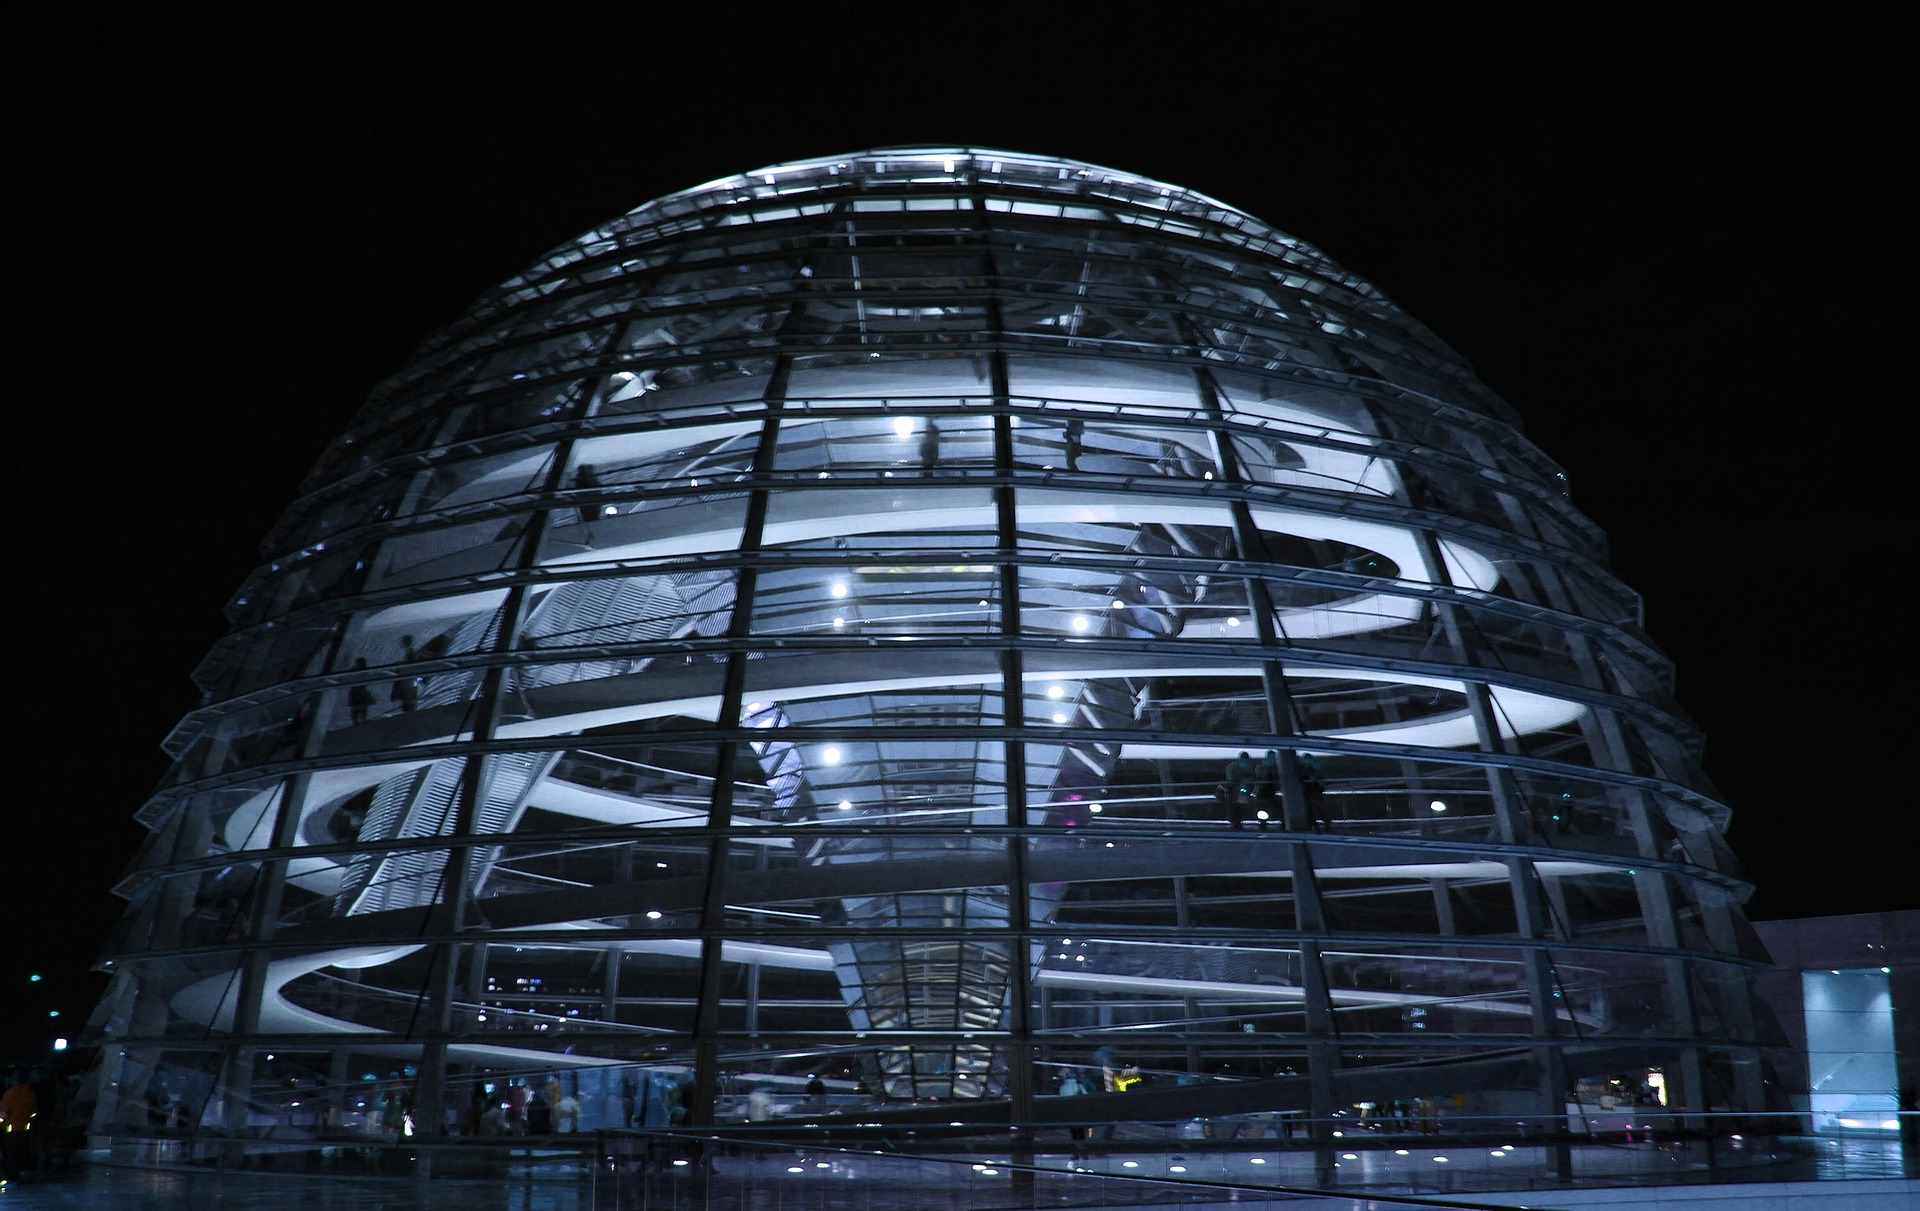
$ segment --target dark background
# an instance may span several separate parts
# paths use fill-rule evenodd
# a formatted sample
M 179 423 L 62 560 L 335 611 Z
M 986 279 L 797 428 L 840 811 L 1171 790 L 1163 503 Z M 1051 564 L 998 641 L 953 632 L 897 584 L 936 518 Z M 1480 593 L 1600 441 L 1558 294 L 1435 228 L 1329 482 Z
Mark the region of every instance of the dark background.
M 411 17 L 354 7 L 263 23 L 91 14 L 15 31 L 8 284 L 15 516 L 12 798 L 4 853 L 17 875 L 0 960 L 0 1039 L 28 1041 L 84 1019 L 101 984 L 87 972 L 120 908 L 108 892 L 142 835 L 130 818 L 166 767 L 157 744 L 197 697 L 187 675 L 225 626 L 221 612 L 300 478 L 372 387 L 480 292 L 553 246 L 652 197 L 781 160 L 904 143 L 969 144 L 1067 156 L 1189 186 L 1269 220 L 1369 278 L 1464 354 L 1570 474 L 1577 503 L 1612 536 L 1614 568 L 1645 597 L 1648 631 L 1678 662 L 1681 700 L 1708 733 L 1707 766 L 1735 811 L 1731 840 L 1759 882 L 1750 913 L 1765 919 L 1915 907 L 1908 787 L 1895 774 L 1910 679 L 1905 495 L 1910 194 L 1896 217 L 1894 178 L 1914 146 L 1891 23 L 1758 5 L 1635 6 L 1181 5 L 1129 26 L 1116 6 L 1002 7 L 809 7 L 773 21 L 751 6 L 575 10 L 536 24 L 493 21 L 453 7 Z

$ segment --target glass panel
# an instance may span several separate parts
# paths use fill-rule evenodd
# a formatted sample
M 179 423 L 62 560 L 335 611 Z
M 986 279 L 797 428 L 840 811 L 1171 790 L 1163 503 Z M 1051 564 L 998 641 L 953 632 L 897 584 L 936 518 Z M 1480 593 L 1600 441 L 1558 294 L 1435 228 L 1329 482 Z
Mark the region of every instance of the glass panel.
M 994 466 L 993 423 L 988 416 L 898 415 L 815 420 L 794 418 L 783 421 L 774 465 L 781 471 L 842 476 L 865 472 L 888 477 L 899 475 L 954 474 L 966 469 L 989 470 Z
M 1022 547 L 1206 558 L 1231 558 L 1234 552 L 1232 516 L 1226 504 L 1193 497 L 1131 495 L 1123 501 L 1099 493 L 1027 488 L 1018 492 L 1018 521 Z
M 506 734 L 549 735 L 622 725 L 631 730 L 658 730 L 711 722 L 717 712 L 725 673 L 725 656 L 717 652 L 516 666 L 506 670 L 502 690 L 507 720 L 499 729 Z
M 1210 480 L 1217 477 L 1209 432 L 1196 427 L 1155 427 L 1109 423 L 1096 416 L 1087 417 L 1046 415 L 1039 418 L 1017 417 L 1013 430 L 1013 459 L 1016 466 L 1110 476 L 1159 477 Z
M 992 495 L 987 488 L 943 488 L 903 485 L 898 489 L 842 488 L 825 484 L 807 489 L 769 492 L 763 547 L 843 549 L 854 547 L 901 551 L 924 550 L 991 550 L 996 544 L 996 519 Z
M 721 411 L 731 414 L 759 412 L 770 378 L 772 359 L 753 357 L 730 361 L 685 364 L 662 367 L 638 366 L 609 376 L 607 397 L 599 405 L 598 415 L 615 416 L 624 414 Z
M 670 735 L 642 744 L 611 736 L 586 738 L 560 755 L 530 798 L 523 828 L 547 831 L 612 827 L 699 827 L 706 824 L 718 766 L 718 750 L 712 742 L 676 741 Z M 684 864 L 676 849 L 647 856 L 642 850 L 632 849 L 637 870 L 647 870 L 646 861 L 667 861 L 678 872 Z M 742 777 L 744 770 L 735 774 L 736 803 L 759 788 Z M 684 843 L 650 840 L 630 844 L 676 847 Z
M 1236 759 L 1243 746 L 1232 743 L 1176 743 L 1145 739 L 1118 746 L 1028 744 L 1028 801 L 1048 813 L 1043 822 L 1069 827 L 1177 822 L 1184 827 L 1225 834 L 1228 814 L 1219 794 L 1226 767 Z
M 869 636 L 977 634 L 993 632 L 998 615 L 999 579 L 997 565 L 982 563 L 901 563 L 859 565 L 850 571 L 809 568 L 773 569 L 762 573 L 756 582 L 753 633 L 757 635 Z
M 261 705 L 225 714 L 212 729 L 212 743 L 205 751 L 207 765 L 200 773 L 210 775 L 242 768 L 294 760 L 302 756 L 308 743 L 308 724 L 323 708 L 323 695 L 282 695 Z
M 1291 948 L 1225 940 L 1144 941 L 1073 935 L 1065 931 L 1047 938 L 1033 983 L 1036 1034 L 1085 1036 L 1111 1032 L 1111 1042 L 1088 1053 L 1074 1066 L 1096 1070 L 1102 1087 L 1112 1081 L 1107 1071 L 1127 1067 L 1169 1075 L 1190 1072 L 1189 1056 L 1161 1049 L 1205 1041 L 1241 1051 L 1245 1034 L 1298 1033 L 1305 1029 L 1304 995 L 1300 952 Z
M 663 569 L 648 575 L 639 569 L 627 569 L 624 575 L 550 584 L 533 591 L 519 640 L 521 649 L 554 649 L 640 645 L 687 637 L 711 638 L 725 633 L 731 616 L 736 573 L 723 570 L 677 571 Z M 618 661 L 609 661 L 609 675 Z
M 1257 423 L 1271 432 L 1291 432 L 1311 437 L 1331 438 L 1340 443 L 1368 444 L 1366 435 L 1375 430 L 1368 403 L 1357 393 L 1329 386 L 1214 367 L 1208 370 L 1223 410 L 1238 423 Z
M 1644 914 L 1651 906 L 1644 907 L 1633 875 L 1625 870 L 1580 872 L 1577 866 L 1539 863 L 1538 868 L 1557 918 L 1569 935 L 1577 939 L 1595 939 L 1627 945 L 1649 945 Z
M 407 531 L 388 539 L 382 546 L 365 585 L 370 589 L 385 589 L 501 570 L 517 561 L 523 555 L 520 541 L 528 522 L 524 515 Z
M 757 809 L 767 822 L 833 821 L 839 823 L 951 826 L 1004 824 L 1005 820 L 1004 758 L 1000 743 L 964 738 L 945 740 L 870 739 L 855 732 L 795 738 L 777 734 L 749 745 L 762 771 L 757 779 L 767 787 L 768 799 Z M 784 716 L 779 704 L 755 701 L 746 704 L 742 724 L 754 728 L 774 728 Z M 951 719 L 977 720 L 980 701 L 997 701 L 997 694 L 970 701 L 957 698 L 936 703 L 942 708 L 955 707 L 955 714 L 937 717 L 941 726 L 973 727 L 972 721 L 953 726 Z M 876 704 L 922 711 L 936 704 L 921 700 L 890 698 Z M 850 726 L 871 727 L 871 719 Z M 736 822 L 746 822 L 736 807 Z
M 810 355 L 794 358 L 787 383 L 787 401 L 823 401 L 837 399 L 911 398 L 955 401 L 992 396 L 989 362 L 985 356 L 900 357 L 883 351 Z
M 422 596 L 388 608 L 357 614 L 336 660 L 335 669 L 352 669 L 361 658 L 372 668 L 466 654 L 489 649 L 497 639 L 497 611 L 506 598 L 505 589 L 434 597 Z
M 1293 434 L 1288 427 L 1267 433 L 1236 433 L 1230 438 L 1244 481 L 1255 484 L 1359 494 L 1390 500 L 1398 489 L 1399 477 L 1393 464 L 1364 445 L 1345 447 Z
M 1496 842 L 1499 834 L 1487 767 L 1333 752 L 1310 752 L 1323 789 L 1317 796 L 1309 786 L 1310 803 L 1316 799 L 1329 829 L 1375 836 L 1480 842 Z
M 594 488 L 636 486 L 647 490 L 665 485 L 696 487 L 734 481 L 749 473 L 760 437 L 761 421 L 739 420 L 721 424 L 643 430 L 580 440 L 575 447 L 567 487 L 587 497 L 583 508 L 590 514 L 622 509 L 621 503 L 595 501 L 590 496 Z M 619 494 L 622 502 L 631 503 L 632 493 Z
M 577 509 L 555 511 L 542 538 L 539 562 L 543 565 L 628 561 L 732 550 L 739 548 L 747 498 L 742 492 L 707 492 L 691 488 L 672 492 L 657 492 L 602 505 L 598 514 L 584 515 Z
M 492 502 L 542 490 L 551 480 L 552 449 L 536 448 L 477 458 L 438 460 L 414 478 L 403 508 L 413 516 Z
M 1078 568 L 1056 564 L 1021 568 L 1022 626 L 1028 632 L 1087 638 L 1218 640 L 1249 644 L 1259 642 L 1244 579 L 1210 572 L 1137 567 Z
M 1371 947 L 1342 946 L 1323 950 L 1322 961 L 1338 1030 L 1390 1036 L 1428 1032 L 1448 1034 L 1486 1034 L 1525 1037 L 1531 1033 L 1532 1011 L 1528 988 L 1529 958 L 1518 948 L 1402 945 Z M 1562 1009 L 1563 1019 L 1575 1014 Z
M 240 696 L 258 689 L 322 671 L 322 662 L 331 648 L 335 627 L 330 623 L 314 622 L 281 627 L 248 637 L 245 659 L 236 659 L 237 650 L 226 645 L 214 649 L 195 672 L 194 679 L 211 701 Z
M 1198 414 L 1202 405 L 1193 371 L 1182 368 L 1157 366 L 1142 362 L 1069 358 L 1029 354 L 1010 354 L 1007 359 L 1010 390 L 1013 396 L 1056 401 L 1084 401 L 1118 405 L 1147 412 L 1159 410 L 1181 415 Z

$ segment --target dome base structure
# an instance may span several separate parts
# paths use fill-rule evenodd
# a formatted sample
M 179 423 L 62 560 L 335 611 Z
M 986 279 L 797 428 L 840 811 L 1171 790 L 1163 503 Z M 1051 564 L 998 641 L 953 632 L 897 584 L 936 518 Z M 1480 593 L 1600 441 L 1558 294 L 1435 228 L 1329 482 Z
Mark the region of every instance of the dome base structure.
M 197 679 L 208 697 L 167 739 L 176 767 L 140 816 L 153 836 L 120 890 L 129 909 L 107 952 L 112 984 L 94 1020 L 96 1128 L 384 1135 L 615 1128 L 848 1118 L 980 1125 L 1236 1116 L 1447 1099 L 1460 1118 L 1564 1117 L 1585 1079 L 1657 1076 L 1675 1111 L 1763 1109 L 1743 880 L 1664 659 L 1557 470 L 1456 354 L 1367 283 L 1243 212 L 1179 188 L 1080 163 L 961 148 L 892 149 L 777 166 L 656 200 L 564 246 L 490 293 L 374 393 L 277 526 Z

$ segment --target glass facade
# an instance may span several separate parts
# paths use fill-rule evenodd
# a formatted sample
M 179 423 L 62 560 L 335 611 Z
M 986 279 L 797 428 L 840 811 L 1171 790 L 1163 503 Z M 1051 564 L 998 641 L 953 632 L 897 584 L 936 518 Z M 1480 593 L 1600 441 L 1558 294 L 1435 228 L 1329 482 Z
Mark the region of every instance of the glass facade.
M 376 392 L 321 460 L 230 606 L 233 629 L 196 672 L 205 700 L 166 741 L 177 765 L 140 815 L 152 834 L 119 890 L 130 906 L 108 952 L 112 986 L 95 1019 L 99 1128 L 169 1121 L 215 1132 L 284 1112 L 285 1088 L 332 1088 L 332 1111 L 451 1128 L 488 1082 L 553 1084 L 581 1127 L 741 1121 L 770 1113 L 913 1113 L 977 1123 L 1155 1116 L 1162 1094 L 1313 1114 L 1413 1094 L 1558 1112 L 1582 1078 L 1661 1068 L 1672 1103 L 1702 1111 L 1759 1103 L 1743 882 L 1671 676 L 1560 473 L 1451 349 L 1326 255 L 1227 206 L 1176 187 L 1065 160 L 932 147 L 778 165 L 654 201 L 556 250 L 482 299 Z

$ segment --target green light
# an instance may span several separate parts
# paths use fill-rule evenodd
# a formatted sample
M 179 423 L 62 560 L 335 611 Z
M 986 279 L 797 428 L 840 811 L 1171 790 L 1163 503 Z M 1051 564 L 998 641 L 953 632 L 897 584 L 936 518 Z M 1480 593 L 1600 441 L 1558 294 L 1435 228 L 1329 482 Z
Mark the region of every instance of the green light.
M 40 974 L 36 973 L 29 976 L 29 982 L 40 982 L 43 978 Z
M 52 1010 L 48 1012 L 50 1018 L 56 1018 L 60 1016 L 60 1010 Z

